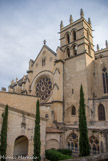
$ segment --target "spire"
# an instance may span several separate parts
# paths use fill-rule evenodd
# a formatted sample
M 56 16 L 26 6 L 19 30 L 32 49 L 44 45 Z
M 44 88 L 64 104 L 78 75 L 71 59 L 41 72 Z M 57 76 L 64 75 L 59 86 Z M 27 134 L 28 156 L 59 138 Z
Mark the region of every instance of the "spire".
M 16 76 L 16 84 L 18 82 L 18 78 Z
M 97 52 L 99 49 L 99 44 L 97 44 Z
M 82 8 L 81 7 L 80 14 L 81 18 L 84 17 L 84 13 Z
M 70 17 L 70 25 L 73 21 L 72 15 L 71 14 Z
M 105 43 L 107 49 L 108 46 L 108 41 L 106 39 Z
M 14 84 L 14 80 L 12 80 L 11 83 L 12 86 Z
M 65 27 L 63 25 L 63 21 L 61 19 L 60 28 L 61 28 Z
M 88 18 L 88 22 L 91 26 L 91 20 L 92 19 Z

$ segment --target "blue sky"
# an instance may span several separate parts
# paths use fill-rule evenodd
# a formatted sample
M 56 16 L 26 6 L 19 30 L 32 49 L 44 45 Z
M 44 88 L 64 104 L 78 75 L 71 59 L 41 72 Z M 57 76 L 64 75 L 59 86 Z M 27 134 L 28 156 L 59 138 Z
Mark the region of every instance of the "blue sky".
M 105 47 L 105 40 L 108 40 L 108 30 L 107 32 L 108 20 L 107 16 L 108 14 L 108 1 L 106 0 L 48 0 L 0 0 L 0 87 L 8 87 L 12 79 L 16 80 L 16 76 L 19 80 L 27 72 L 29 59 L 35 59 L 41 48 L 43 44 L 43 40 L 46 39 L 47 41 L 47 45 L 56 52 L 57 45 L 58 47 L 60 43 L 59 40 L 59 34 L 58 34 L 60 27 L 60 21 L 63 20 L 64 26 L 69 24 L 69 17 L 71 13 L 74 20 L 80 19 L 80 9 L 83 8 L 84 12 L 84 16 L 87 20 L 89 16 L 92 22 L 92 26 L 95 31 L 93 32 L 94 40 L 95 47 L 97 43 L 100 45 L 100 49 Z

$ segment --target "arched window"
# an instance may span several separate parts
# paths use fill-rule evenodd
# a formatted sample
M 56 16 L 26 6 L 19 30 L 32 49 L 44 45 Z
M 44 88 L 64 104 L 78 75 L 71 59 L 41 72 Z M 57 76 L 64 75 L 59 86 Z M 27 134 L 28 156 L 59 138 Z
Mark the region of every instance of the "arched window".
M 90 36 L 89 30 L 88 28 L 87 31 L 87 38 L 89 41 L 89 34 Z
M 102 70 L 103 83 L 104 93 L 108 93 L 108 73 L 106 68 L 104 67 Z
M 90 153 L 93 154 L 99 154 L 99 142 L 98 138 L 96 138 L 93 134 L 89 139 L 90 149 Z
M 67 142 L 67 148 L 71 150 L 72 150 L 73 153 L 77 153 L 78 151 L 78 136 L 74 133 L 73 133 L 68 137 Z
M 76 110 L 75 106 L 72 106 L 72 113 L 70 114 L 75 115 L 76 115 Z
M 68 32 L 66 35 L 66 39 L 68 44 L 70 43 L 70 37 Z
M 70 56 L 70 49 L 68 47 L 66 50 L 67 54 L 68 59 Z
M 96 149 L 96 145 L 94 143 L 93 145 L 93 154 L 97 154 Z
M 75 42 L 76 38 L 76 31 L 74 29 L 73 34 L 73 39 Z
M 74 45 L 73 48 L 73 54 L 76 55 L 77 55 L 77 45 Z
M 88 46 L 88 54 L 91 55 L 91 48 L 89 43 Z
M 45 58 L 42 58 L 42 66 L 45 66 L 46 60 Z
M 72 141 L 71 145 L 71 149 L 74 150 L 74 145 Z
M 105 109 L 103 105 L 101 103 L 98 107 L 98 120 L 101 121 L 105 121 Z

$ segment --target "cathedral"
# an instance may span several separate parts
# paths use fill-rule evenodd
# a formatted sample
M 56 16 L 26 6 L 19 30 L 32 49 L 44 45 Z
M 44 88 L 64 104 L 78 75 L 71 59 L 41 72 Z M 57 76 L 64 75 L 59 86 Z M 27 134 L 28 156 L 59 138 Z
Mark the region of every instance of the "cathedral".
M 81 83 L 83 86 L 84 95 L 85 99 L 85 103 L 86 117 L 88 129 L 88 135 L 91 155 L 94 154 L 98 154 L 108 152 L 108 45 L 107 41 L 104 49 L 100 49 L 98 44 L 96 52 L 94 49 L 91 20 L 88 17 L 88 22 L 84 17 L 84 13 L 81 8 L 80 14 L 80 18 L 74 22 L 71 14 L 70 17 L 69 24 L 66 26 L 63 25 L 63 21 L 61 21 L 60 26 L 60 45 L 55 52 L 47 46 L 45 39 L 43 45 L 35 60 L 30 60 L 28 69 L 26 74 L 20 79 L 12 80 L 7 93 L 3 87 L 0 93 L 0 116 L 1 116 L 7 103 L 9 107 L 8 123 L 7 146 L 7 155 L 13 156 L 17 156 L 21 155 L 26 156 L 33 156 L 33 144 L 34 130 L 36 107 L 36 102 L 38 98 L 40 101 L 40 115 L 41 151 L 41 155 L 44 159 L 45 149 L 56 148 L 54 149 L 63 148 L 71 149 L 73 154 L 77 155 L 79 152 L 79 111 L 80 89 Z M 2 123 L 2 117 L 0 117 L 0 130 Z

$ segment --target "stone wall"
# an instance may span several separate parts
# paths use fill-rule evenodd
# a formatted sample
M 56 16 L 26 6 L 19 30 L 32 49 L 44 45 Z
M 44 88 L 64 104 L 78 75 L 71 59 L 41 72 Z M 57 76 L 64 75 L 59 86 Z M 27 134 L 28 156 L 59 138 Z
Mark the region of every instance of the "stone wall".
M 105 154 L 91 156 L 87 157 L 76 158 L 67 160 L 62 160 L 65 161 L 108 161 L 108 153 L 103 153 Z
M 7 156 L 14 156 L 15 144 L 16 139 L 23 136 L 27 138 L 28 140 L 28 156 L 32 156 L 33 155 L 34 143 L 34 139 L 33 141 L 34 135 L 35 120 L 36 102 L 36 98 L 34 97 L 25 96 L 6 93 L 0 93 L 0 132 L 1 130 L 2 122 L 2 118 L 1 116 L 4 111 L 6 103 L 9 107 L 8 121 L 8 125 L 7 140 Z M 40 126 L 41 144 L 41 156 L 45 157 L 44 156 L 45 151 L 46 135 L 46 119 L 42 118 L 41 118 L 40 122 Z M 31 112 L 33 108 L 34 112 Z

